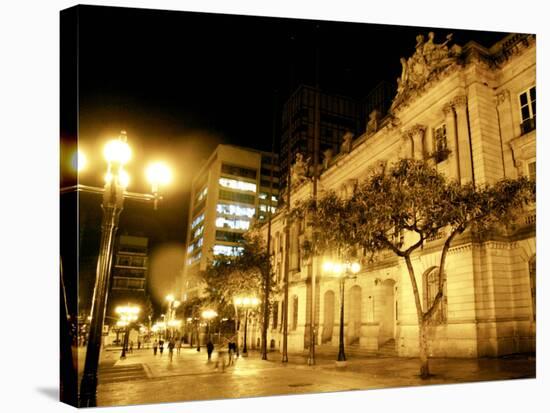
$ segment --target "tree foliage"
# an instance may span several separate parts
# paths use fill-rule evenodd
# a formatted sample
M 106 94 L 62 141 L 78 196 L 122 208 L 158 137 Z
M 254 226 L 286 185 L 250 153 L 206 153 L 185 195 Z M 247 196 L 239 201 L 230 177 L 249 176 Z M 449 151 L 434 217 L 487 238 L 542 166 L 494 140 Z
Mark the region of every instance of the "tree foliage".
M 515 214 L 535 199 L 535 183 L 526 178 L 504 179 L 492 185 L 461 184 L 447 179 L 434 168 L 421 161 L 404 159 L 390 166 L 381 163 L 364 181 L 358 183 L 351 197 L 343 197 L 330 190 L 317 201 L 310 199 L 298 205 L 290 214 L 295 219 L 305 219 L 313 228 L 315 238 L 310 249 L 312 254 L 317 255 L 333 251 L 344 257 L 356 254 L 359 249 L 373 256 L 381 250 L 390 250 L 405 260 L 409 274 L 414 295 L 420 331 L 421 374 L 424 378 L 429 375 L 425 334 L 425 327 L 444 295 L 445 262 L 448 250 L 456 236 L 470 229 L 480 239 L 489 230 L 514 221 Z M 433 301 L 423 308 L 410 255 L 424 246 L 426 241 L 441 235 L 444 239 L 441 251 L 438 275 L 438 291 Z
M 267 277 L 272 277 L 270 266 L 270 257 L 262 239 L 258 234 L 252 232 L 245 235 L 242 253 L 236 257 L 216 256 L 205 271 L 201 274 L 206 286 L 206 296 L 211 303 L 217 306 L 219 313 L 233 314 L 233 297 L 244 295 L 262 297 L 265 293 L 265 288 Z

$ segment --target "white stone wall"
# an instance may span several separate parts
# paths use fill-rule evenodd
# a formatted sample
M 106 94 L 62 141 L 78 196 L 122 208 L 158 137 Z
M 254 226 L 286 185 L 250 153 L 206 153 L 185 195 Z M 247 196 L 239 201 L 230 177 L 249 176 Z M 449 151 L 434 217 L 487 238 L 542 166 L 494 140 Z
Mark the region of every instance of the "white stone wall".
M 322 173 L 318 190 L 343 190 L 346 183 L 365 178 L 379 161 L 395 161 L 400 157 L 422 157 L 433 150 L 433 130 L 444 122 L 448 127 L 448 147 L 453 151 L 448 159 L 436 165 L 437 169 L 451 179 L 458 179 L 463 183 L 474 180 L 476 184 L 492 183 L 504 177 L 515 177 L 527 173 L 527 164 L 535 159 L 535 131 L 521 136 L 519 94 L 535 84 L 536 49 L 533 39 L 529 45 L 523 48 L 496 67 L 491 67 L 481 59 L 468 59 L 466 65 L 452 68 L 431 84 L 416 98 L 396 111 L 397 124 L 392 127 L 384 127 L 372 135 L 358 137 L 350 153 L 337 155 L 331 167 Z M 517 239 L 498 238 L 480 244 L 472 241 L 467 233 L 456 239 L 448 255 L 445 271 L 447 278 L 447 318 L 445 323 L 429 328 L 430 355 L 437 357 L 483 357 L 535 350 L 535 325 L 529 279 L 529 261 L 535 254 L 535 230 L 531 227 L 531 233 L 525 232 Z M 382 253 L 382 262 L 363 269 L 356 280 L 346 280 L 345 297 L 346 303 L 344 324 L 346 328 L 350 315 L 350 290 L 355 284 L 361 288 L 361 323 L 358 347 L 375 351 L 390 338 L 387 312 L 398 302 L 394 335 L 399 356 L 416 356 L 418 352 L 418 331 L 417 314 L 409 275 L 404 261 L 388 253 Z M 293 306 L 289 306 L 288 352 L 303 351 L 307 321 L 307 273 L 303 271 L 301 281 L 292 283 L 289 290 L 289 301 L 296 294 L 299 298 L 298 329 L 291 330 Z M 330 290 L 334 292 L 333 336 L 329 345 L 338 345 L 340 296 L 338 280 L 324 275 L 318 278 L 320 284 L 318 330 L 318 344 L 321 340 L 325 318 L 325 293 Z M 419 292 L 424 295 L 423 273 L 439 264 L 443 239 L 428 242 L 412 259 Z M 292 191 L 292 204 L 311 195 L 313 187 L 307 183 Z M 281 213 L 273 219 L 273 233 L 284 233 L 284 221 Z M 270 332 L 270 339 L 275 338 L 278 348 L 283 348 L 279 329 Z M 284 257 L 276 245 L 275 262 L 283 269 Z M 423 135 L 410 135 L 419 125 L 424 131 Z M 412 242 L 411 236 L 406 235 L 406 243 Z M 290 248 L 296 255 L 296 246 Z

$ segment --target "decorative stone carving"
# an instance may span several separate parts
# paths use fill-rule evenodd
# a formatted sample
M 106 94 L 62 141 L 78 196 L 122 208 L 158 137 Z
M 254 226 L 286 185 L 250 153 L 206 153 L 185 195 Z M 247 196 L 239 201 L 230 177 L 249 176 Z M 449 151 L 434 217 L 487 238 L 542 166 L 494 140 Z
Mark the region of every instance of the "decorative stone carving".
M 395 117 L 393 114 L 389 114 L 388 116 L 388 120 L 385 127 L 386 127 L 388 131 L 392 131 L 396 129 L 400 126 L 401 122 L 400 122 L 399 118 Z
M 453 115 L 453 105 L 450 103 L 448 103 L 443 106 L 442 110 L 445 116 L 446 117 L 451 115 L 452 113 Z
M 296 154 L 296 159 L 295 163 L 291 166 L 291 186 L 299 185 L 307 179 L 307 175 L 309 160 L 304 161 L 303 156 L 300 152 Z
M 505 102 L 509 99 L 510 94 L 509 90 L 505 89 L 506 90 L 503 90 L 496 95 L 496 104 L 499 105 L 503 104 Z
M 347 131 L 343 136 L 343 142 L 341 146 L 341 152 L 345 153 L 349 153 L 351 151 L 352 145 L 353 134 L 349 131 Z
M 371 111 L 369 115 L 369 120 L 367 124 L 366 133 L 369 134 L 374 134 L 377 130 L 378 132 L 381 115 L 379 111 L 375 109 L 375 110 Z
M 323 168 L 325 171 L 329 167 L 333 157 L 333 150 L 330 148 L 323 151 L 323 162 L 322 160 Z
M 466 105 L 468 100 L 466 95 L 458 95 L 460 96 L 456 96 L 451 102 L 452 105 L 456 108 L 465 108 Z
M 421 34 L 416 37 L 416 49 L 413 55 L 406 60 L 403 56 L 400 60 L 402 67 L 401 75 L 397 82 L 397 94 L 392 104 L 392 110 L 398 106 L 405 100 L 418 93 L 426 83 L 435 77 L 444 69 L 457 61 L 457 57 L 461 54 L 462 50 L 460 46 L 454 45 L 450 50 L 447 45 L 452 38 L 452 34 L 447 35 L 446 40 L 439 44 L 434 42 L 435 34 L 430 31 L 427 42 Z

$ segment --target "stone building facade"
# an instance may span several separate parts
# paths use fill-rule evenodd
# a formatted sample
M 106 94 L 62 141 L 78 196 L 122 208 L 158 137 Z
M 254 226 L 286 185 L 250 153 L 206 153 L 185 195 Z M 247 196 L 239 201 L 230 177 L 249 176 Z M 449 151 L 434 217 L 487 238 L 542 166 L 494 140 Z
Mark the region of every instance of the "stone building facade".
M 370 169 L 381 161 L 393 162 L 401 158 L 424 159 L 451 179 L 478 184 L 493 183 L 504 177 L 535 176 L 536 130 L 536 43 L 533 35 L 510 34 L 488 49 L 474 42 L 450 47 L 451 36 L 437 44 L 431 32 L 426 39 L 419 34 L 414 56 L 401 59 L 403 69 L 389 116 L 377 120 L 347 148 L 326 162 L 318 182 L 320 193 L 330 189 L 349 195 L 357 182 L 368 175 Z M 533 207 L 509 233 L 489 236 L 482 240 L 473 239 L 468 232 L 455 239 L 449 252 L 446 268 L 446 295 L 429 334 L 430 356 L 459 357 L 481 357 L 535 351 L 536 288 L 535 273 L 535 211 Z M 388 346 L 400 356 L 418 355 L 418 326 L 412 289 L 405 262 L 389 251 L 381 254 L 375 264 L 364 264 L 359 275 L 345 282 L 345 348 L 376 352 Z M 300 246 L 307 230 L 303 222 L 292 222 L 289 231 L 289 256 L 285 257 L 285 217 L 282 209 L 273 218 L 271 231 L 273 262 L 276 281 L 282 289 L 285 259 L 289 259 L 288 352 L 302 351 L 308 346 L 311 302 L 311 273 L 316 273 L 316 343 L 321 348 L 337 347 L 338 343 L 340 298 L 338 280 L 321 272 L 322 256 L 307 262 L 300 256 Z M 434 295 L 434 279 L 444 237 L 429 239 L 412 261 L 425 305 Z M 272 308 L 268 337 L 270 347 L 280 351 L 282 347 L 282 293 Z M 312 180 L 304 179 L 292 186 L 291 204 L 312 195 Z M 267 224 L 261 229 L 267 237 Z

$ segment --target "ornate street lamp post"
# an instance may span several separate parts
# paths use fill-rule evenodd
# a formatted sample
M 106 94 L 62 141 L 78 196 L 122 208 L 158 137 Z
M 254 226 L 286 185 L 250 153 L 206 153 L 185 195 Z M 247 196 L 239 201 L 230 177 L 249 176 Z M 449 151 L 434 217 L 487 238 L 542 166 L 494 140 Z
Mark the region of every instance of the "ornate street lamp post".
M 127 143 L 126 131 L 121 131 L 119 138 L 108 142 L 104 149 L 104 156 L 107 162 L 107 170 L 104 187 L 100 188 L 78 184 L 74 186 L 62 189 L 62 193 L 78 191 L 102 194 L 103 198 L 102 202 L 103 216 L 102 220 L 100 245 L 92 304 L 90 329 L 83 375 L 80 389 L 79 402 L 79 407 L 91 407 L 96 406 L 96 395 L 98 366 L 111 270 L 113 247 L 120 214 L 123 208 L 123 203 L 126 198 L 142 201 L 153 201 L 156 208 L 159 199 L 162 199 L 158 191 L 159 184 L 167 184 L 170 179 L 170 171 L 164 166 L 154 165 L 147 175 L 153 187 L 153 194 L 132 193 L 126 191 L 129 181 L 129 177 L 123 166 L 131 159 L 131 149 Z M 83 163 L 86 158 L 80 151 L 77 162 Z
M 234 300 L 235 305 L 238 307 L 245 307 L 245 319 L 243 344 L 243 348 L 242 353 L 243 357 L 248 357 L 247 346 L 247 331 L 248 321 L 249 309 L 257 306 L 260 302 L 258 298 L 254 297 L 236 297 Z
M 359 272 L 361 268 L 360 264 L 356 262 L 351 263 L 346 261 L 346 263 L 326 261 L 323 265 L 323 272 L 330 273 L 339 278 L 340 292 L 340 314 L 339 337 L 339 350 L 337 360 L 338 362 L 342 362 L 346 361 L 344 345 L 344 314 L 345 284 L 345 280 L 349 278 L 356 278 L 355 274 Z

